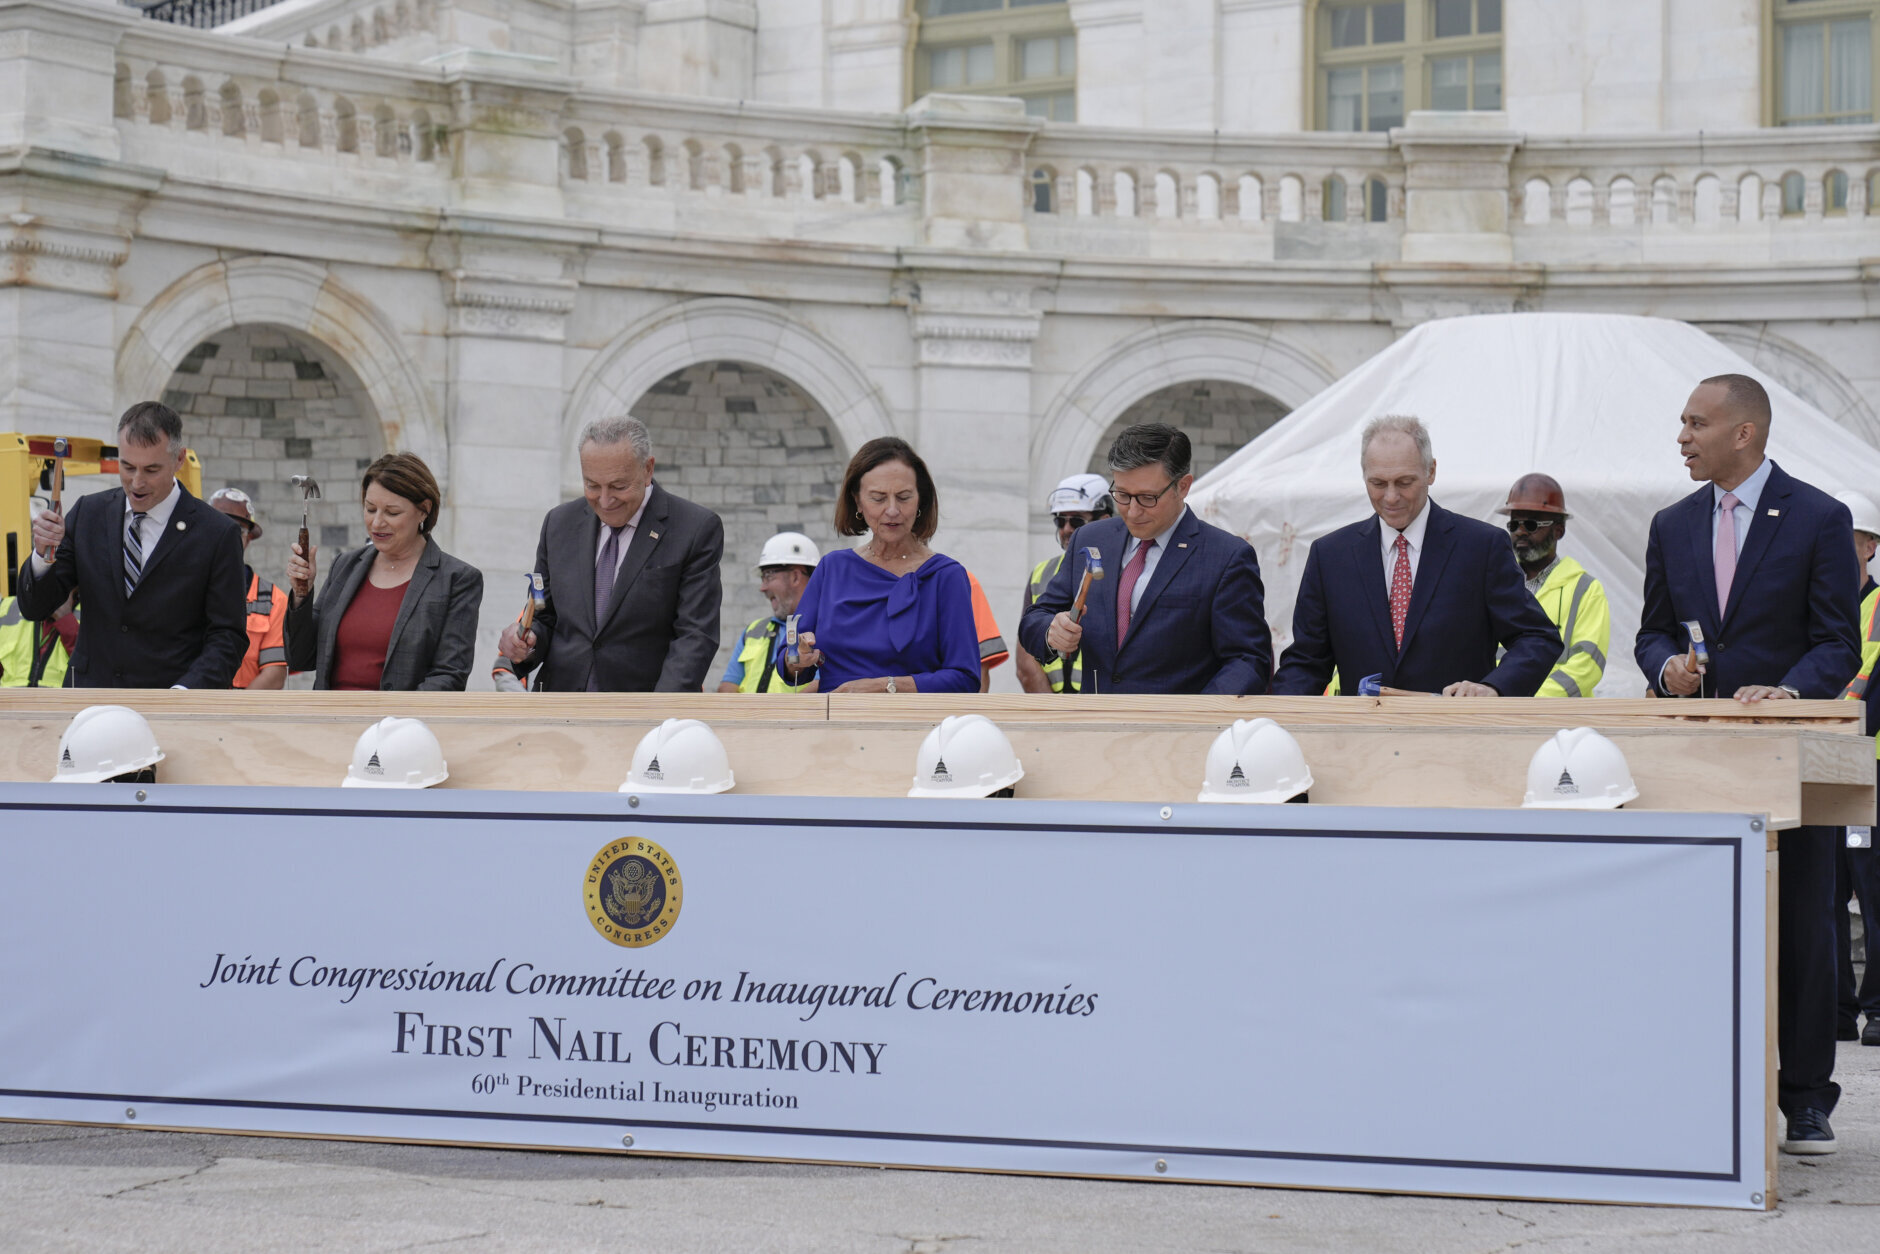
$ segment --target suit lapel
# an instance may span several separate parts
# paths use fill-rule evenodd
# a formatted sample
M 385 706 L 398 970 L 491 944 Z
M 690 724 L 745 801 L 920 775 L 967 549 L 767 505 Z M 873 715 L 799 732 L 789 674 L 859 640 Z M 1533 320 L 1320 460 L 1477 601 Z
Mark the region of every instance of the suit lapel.
M 661 540 L 668 511 L 668 501 L 663 490 L 655 482 L 647 488 L 650 495 L 614 582 L 607 614 L 598 627 L 604 628 L 617 615 L 632 584 Z
M 1779 467 L 1772 464 L 1771 471 L 1755 509 L 1736 565 L 1727 606 L 1719 627 L 1719 633 L 1736 611 L 1757 566 L 1788 514 L 1787 501 L 1791 491 L 1791 480 Z M 1714 605 L 1714 571 L 1712 581 Z
M 1690 560 L 1698 582 L 1700 598 L 1700 621 L 1708 626 L 1714 635 L 1720 632 L 1720 623 L 1714 561 L 1714 550 L 1710 527 L 1715 501 L 1712 485 L 1707 483 L 1686 499 L 1684 520 L 1691 552 Z
M 1395 651 L 1400 658 L 1408 650 L 1422 616 L 1435 595 L 1435 589 L 1454 546 L 1453 523 L 1447 512 L 1431 500 L 1427 506 L 1429 517 L 1425 532 L 1423 553 L 1419 557 L 1412 585 L 1412 597 L 1407 611 L 1402 646 Z
M 1129 640 L 1139 635 L 1139 627 L 1151 610 L 1157 598 L 1194 551 L 1193 545 L 1200 532 L 1200 524 L 1192 510 L 1187 510 L 1178 523 L 1162 541 L 1166 548 L 1158 555 L 1155 569 L 1131 616 L 1130 623 L 1131 636 L 1124 639 L 1123 647 L 1128 647 Z
M 385 659 L 387 668 L 396 649 L 399 637 L 421 598 L 425 588 L 441 565 L 440 552 L 434 540 L 427 537 L 425 551 L 421 560 L 417 565 L 404 593 L 388 640 Z
M 1357 563 L 1355 587 L 1362 590 L 1382 643 L 1382 654 L 1387 657 L 1395 657 L 1397 648 L 1391 624 L 1388 601 L 1389 591 L 1382 571 L 1381 546 L 1382 522 L 1375 512 L 1359 532 L 1360 546 L 1354 556 Z

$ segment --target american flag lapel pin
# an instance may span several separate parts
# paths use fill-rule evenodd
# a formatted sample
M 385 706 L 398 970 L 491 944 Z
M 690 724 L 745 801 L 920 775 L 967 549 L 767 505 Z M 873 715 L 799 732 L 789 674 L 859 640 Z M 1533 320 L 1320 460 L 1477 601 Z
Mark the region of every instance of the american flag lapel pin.
M 1177 547 L 1183 549 L 1187 548 L 1188 544 L 1185 542 L 1178 542 Z
M 1772 508 L 1767 511 L 1767 515 L 1771 517 L 1780 517 L 1780 510 Z
M 660 537 L 659 532 L 654 531 L 649 533 L 651 539 L 657 541 Z

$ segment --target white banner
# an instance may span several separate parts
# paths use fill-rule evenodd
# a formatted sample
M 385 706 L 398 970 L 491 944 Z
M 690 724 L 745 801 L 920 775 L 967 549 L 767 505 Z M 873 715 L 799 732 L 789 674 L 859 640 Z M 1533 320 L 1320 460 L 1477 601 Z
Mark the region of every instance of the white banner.
M 0 1117 L 9 1118 L 1480 1195 L 1759 1207 L 1764 1204 L 1764 833 L 1750 816 L 1129 804 L 164 787 L 0 785 Z

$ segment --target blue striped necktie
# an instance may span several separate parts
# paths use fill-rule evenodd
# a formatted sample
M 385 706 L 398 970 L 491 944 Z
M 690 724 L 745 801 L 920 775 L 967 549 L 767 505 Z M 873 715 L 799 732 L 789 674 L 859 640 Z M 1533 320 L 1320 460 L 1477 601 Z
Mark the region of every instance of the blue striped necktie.
M 124 553 L 124 590 L 127 598 L 134 592 L 142 574 L 144 562 L 144 550 L 140 530 L 146 514 L 142 512 L 133 512 L 127 529 Z

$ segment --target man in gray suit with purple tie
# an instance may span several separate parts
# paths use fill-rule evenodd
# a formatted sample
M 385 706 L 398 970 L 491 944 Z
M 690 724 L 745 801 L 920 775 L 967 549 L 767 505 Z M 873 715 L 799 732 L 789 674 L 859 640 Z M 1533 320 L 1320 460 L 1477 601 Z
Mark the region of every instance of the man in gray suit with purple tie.
M 700 691 L 717 647 L 722 593 L 719 566 L 723 550 L 723 525 L 716 513 L 668 493 L 653 480 L 654 460 L 647 428 L 635 418 L 621 417 L 590 423 L 578 445 L 585 499 L 557 506 L 544 518 L 534 570 L 544 576 L 548 601 L 526 633 L 512 624 L 503 631 L 498 649 L 521 676 L 537 671 L 537 691 Z

